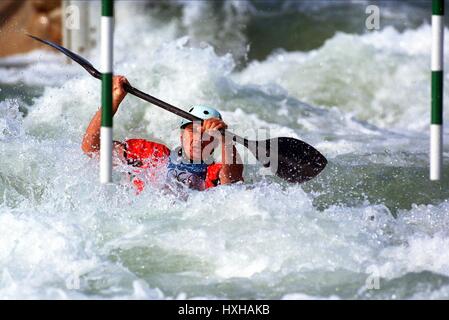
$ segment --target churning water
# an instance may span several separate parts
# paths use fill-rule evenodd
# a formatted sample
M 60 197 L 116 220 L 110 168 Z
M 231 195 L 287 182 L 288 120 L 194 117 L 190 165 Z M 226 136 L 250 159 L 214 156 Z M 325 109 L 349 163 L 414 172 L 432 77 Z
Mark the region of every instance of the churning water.
M 213 5 L 200 1 L 147 4 L 136 3 L 118 4 L 115 46 L 115 73 L 125 74 L 134 86 L 178 106 L 204 104 L 218 107 L 234 132 L 251 134 L 254 127 L 269 130 L 272 136 L 291 136 L 310 142 L 330 160 L 327 169 L 316 179 L 298 186 L 258 175 L 256 167 L 245 171 L 246 184 L 219 187 L 205 192 L 189 191 L 186 201 L 150 188 L 137 196 L 123 178 L 123 168 L 116 168 L 114 185 L 103 187 L 98 184 L 98 162 L 83 155 L 80 148 L 82 135 L 100 100 L 100 84 L 77 65 L 64 65 L 65 59 L 53 51 L 39 51 L 0 60 L 0 298 L 132 298 L 143 299 L 198 298 L 322 298 L 326 299 L 449 298 L 449 176 L 439 183 L 428 181 L 428 126 L 430 114 L 430 31 L 428 2 L 381 3 L 381 30 L 369 32 L 365 29 L 365 2 L 259 2 L 232 1 Z M 177 117 L 129 95 L 114 119 L 115 140 L 140 137 L 166 142 L 171 147 L 178 146 Z M 98 48 L 87 57 L 98 67 Z M 449 166 L 444 160 L 445 173 Z

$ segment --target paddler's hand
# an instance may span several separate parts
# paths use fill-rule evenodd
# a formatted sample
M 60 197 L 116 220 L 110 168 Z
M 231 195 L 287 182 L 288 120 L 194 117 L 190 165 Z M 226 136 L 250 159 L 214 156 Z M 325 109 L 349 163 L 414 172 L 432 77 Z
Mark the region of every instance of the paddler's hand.
M 128 93 L 123 89 L 124 84 L 129 84 L 129 83 L 125 76 L 118 75 L 113 77 L 113 107 L 115 111 L 119 108 L 118 107 L 126 95 Z
M 227 124 L 222 120 L 218 118 L 209 118 L 211 119 L 204 120 L 202 126 L 201 125 L 202 139 L 204 141 L 213 141 L 213 148 L 217 147 L 220 141 L 221 141 L 220 137 L 223 137 L 222 132 L 223 134 L 223 130 L 227 129 Z
M 226 129 L 228 127 L 226 123 L 222 120 L 218 118 L 211 118 L 203 121 L 202 128 L 202 132 L 207 134 L 212 135 L 216 134 L 216 131 L 220 131 Z

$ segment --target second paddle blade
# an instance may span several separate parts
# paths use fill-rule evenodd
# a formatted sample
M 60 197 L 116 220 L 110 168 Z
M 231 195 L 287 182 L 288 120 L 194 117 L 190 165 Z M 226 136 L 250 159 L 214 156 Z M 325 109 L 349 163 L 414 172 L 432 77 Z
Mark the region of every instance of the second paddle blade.
M 301 183 L 309 180 L 315 177 L 324 169 L 327 164 L 327 160 L 320 152 L 310 145 L 298 139 L 286 137 L 280 137 L 256 142 L 254 141 L 250 142 L 249 147 L 253 152 L 258 160 L 266 167 L 270 167 L 271 171 L 284 180 L 294 183 Z

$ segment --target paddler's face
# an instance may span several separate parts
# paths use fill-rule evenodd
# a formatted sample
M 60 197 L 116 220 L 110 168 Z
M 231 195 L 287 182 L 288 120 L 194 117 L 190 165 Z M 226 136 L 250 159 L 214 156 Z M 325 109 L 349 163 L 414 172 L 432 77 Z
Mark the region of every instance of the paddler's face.
M 201 124 L 190 124 L 181 129 L 181 138 L 182 148 L 186 155 L 190 160 L 197 161 L 206 160 L 210 153 L 212 146 L 209 146 L 213 140 L 208 137 L 203 136 L 203 140 L 202 137 Z

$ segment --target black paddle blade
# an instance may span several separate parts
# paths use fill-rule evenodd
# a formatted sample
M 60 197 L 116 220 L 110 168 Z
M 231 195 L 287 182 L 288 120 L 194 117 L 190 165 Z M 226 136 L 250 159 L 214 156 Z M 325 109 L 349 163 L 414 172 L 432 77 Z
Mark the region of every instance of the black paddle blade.
M 319 174 L 327 165 L 327 160 L 320 152 L 310 145 L 297 139 L 285 137 L 281 137 L 273 140 L 277 140 L 278 166 L 276 173 L 279 177 L 291 182 L 301 183 L 310 180 Z M 273 146 L 273 141 L 271 143 Z M 269 151 L 273 152 L 274 150 Z
M 272 172 L 281 178 L 289 182 L 296 183 L 302 183 L 315 177 L 327 166 L 327 160 L 320 152 L 310 145 L 298 139 L 286 137 L 282 137 L 259 141 L 251 141 L 248 146 L 255 156 L 265 167 L 269 167 Z
M 86 70 L 94 77 L 98 79 L 101 79 L 101 73 L 93 67 L 91 63 L 82 57 L 76 54 L 68 49 L 61 46 L 50 41 L 41 39 L 41 38 L 28 34 L 26 34 L 30 37 L 40 42 L 52 47 L 57 50 L 61 52 L 79 64 Z

